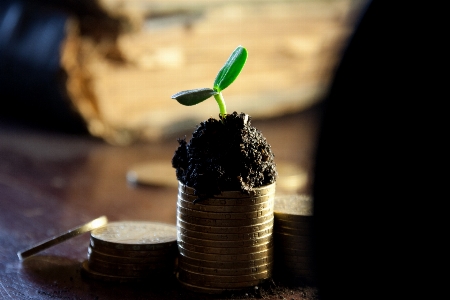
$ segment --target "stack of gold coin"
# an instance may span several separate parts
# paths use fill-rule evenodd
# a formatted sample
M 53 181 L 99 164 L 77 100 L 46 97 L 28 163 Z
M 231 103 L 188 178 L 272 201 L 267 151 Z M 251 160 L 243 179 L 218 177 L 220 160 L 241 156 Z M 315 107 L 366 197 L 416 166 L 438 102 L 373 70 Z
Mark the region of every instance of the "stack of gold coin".
M 194 291 L 213 294 L 231 290 L 238 290 L 257 285 L 271 277 L 273 266 L 273 241 L 272 237 L 273 225 L 273 209 L 275 188 L 274 184 L 261 188 L 255 189 L 247 195 L 236 191 L 223 192 L 219 195 L 194 202 L 198 197 L 194 195 L 194 190 L 180 183 L 178 192 L 177 213 L 178 244 L 179 256 L 177 278 L 184 287 Z
M 313 203 L 311 197 L 307 195 L 281 195 L 275 197 L 274 210 L 274 227 L 275 259 L 276 267 L 274 271 L 276 276 L 294 282 L 302 281 L 310 283 L 315 282 L 315 275 L 312 263 L 312 242 L 311 238 L 312 234 Z
M 154 222 L 136 221 L 124 221 L 120 222 L 112 222 L 91 232 L 90 243 L 88 250 L 87 260 L 83 264 L 83 273 L 88 277 L 105 281 L 126 282 L 141 281 L 169 276 L 174 276 L 175 266 L 177 255 L 177 230 L 175 225 Z

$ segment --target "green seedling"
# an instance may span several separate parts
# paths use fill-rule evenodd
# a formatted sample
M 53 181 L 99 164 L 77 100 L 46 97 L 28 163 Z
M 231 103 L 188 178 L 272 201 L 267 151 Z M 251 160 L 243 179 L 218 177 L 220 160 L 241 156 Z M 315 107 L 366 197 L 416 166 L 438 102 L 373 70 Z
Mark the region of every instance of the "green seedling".
M 230 85 L 237 78 L 245 63 L 248 55 L 247 51 L 243 46 L 238 46 L 232 53 L 222 68 L 221 68 L 216 77 L 212 88 L 204 88 L 181 91 L 171 96 L 172 99 L 176 99 L 181 104 L 187 106 L 195 105 L 204 101 L 213 96 L 218 104 L 220 111 L 220 116 L 224 119 L 227 115 L 225 102 L 222 93 L 222 91 Z

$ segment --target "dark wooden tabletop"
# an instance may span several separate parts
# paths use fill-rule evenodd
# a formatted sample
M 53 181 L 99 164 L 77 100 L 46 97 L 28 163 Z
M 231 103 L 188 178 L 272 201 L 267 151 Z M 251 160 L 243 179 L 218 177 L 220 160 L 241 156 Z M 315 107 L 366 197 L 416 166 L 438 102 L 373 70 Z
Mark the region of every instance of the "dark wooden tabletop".
M 87 257 L 88 233 L 73 238 L 43 251 L 23 261 L 18 260 L 17 252 L 103 215 L 107 216 L 109 221 L 128 220 L 142 220 L 163 222 L 175 225 L 177 190 L 175 186 L 147 186 L 130 184 L 126 178 L 127 171 L 136 164 L 153 161 L 170 163 L 173 153 L 177 146 L 176 136 L 167 137 L 157 143 L 139 143 L 124 147 L 114 146 L 89 136 L 73 135 L 44 131 L 1 123 L 0 130 L 0 299 L 207 299 L 213 296 L 196 295 L 183 289 L 175 280 L 156 285 L 151 282 L 137 285 L 111 284 L 88 280 L 81 276 L 81 264 Z M 310 179 L 320 108 L 313 108 L 300 113 L 269 120 L 255 120 L 251 123 L 263 132 L 273 149 L 277 163 L 295 166 L 301 169 Z M 260 296 L 266 299 L 315 299 L 316 289 L 312 286 L 283 286 L 283 282 L 274 282 L 276 288 L 271 292 Z M 310 188 L 308 179 L 294 191 L 300 193 L 308 193 Z M 257 296 L 245 294 L 226 297 L 249 298 Z M 172 180 L 176 183 L 175 172 Z M 191 133 L 186 133 L 189 140 Z

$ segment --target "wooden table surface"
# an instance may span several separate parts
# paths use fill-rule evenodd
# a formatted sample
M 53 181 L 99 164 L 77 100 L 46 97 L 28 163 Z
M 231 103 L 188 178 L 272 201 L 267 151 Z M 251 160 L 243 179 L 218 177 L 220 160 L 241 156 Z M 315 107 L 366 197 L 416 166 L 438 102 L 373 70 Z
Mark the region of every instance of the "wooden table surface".
M 139 186 L 128 184 L 126 174 L 133 164 L 152 161 L 164 161 L 170 164 L 173 153 L 177 146 L 176 136 L 167 137 L 156 143 L 142 143 L 124 147 L 114 146 L 89 136 L 71 135 L 37 130 L 3 123 L 0 127 L 0 299 L 207 299 L 213 296 L 196 295 L 181 288 L 175 280 L 157 285 L 150 282 L 139 285 L 113 285 L 86 279 L 80 275 L 81 264 L 87 257 L 88 233 L 76 237 L 41 252 L 23 261 L 18 260 L 17 252 L 103 215 L 107 216 L 109 221 L 128 220 L 142 220 L 164 222 L 175 225 L 177 189 L 172 186 Z M 277 163 L 288 163 L 301 169 L 310 176 L 320 108 L 316 108 L 292 115 L 268 120 L 255 120 L 251 123 L 261 130 L 273 148 Z M 275 292 L 264 295 L 265 299 L 315 299 L 315 288 L 295 286 L 284 288 L 280 281 Z M 307 183 L 295 191 L 300 193 L 309 192 L 309 184 Z M 234 295 L 244 298 L 252 295 Z M 186 132 L 188 140 L 190 133 Z

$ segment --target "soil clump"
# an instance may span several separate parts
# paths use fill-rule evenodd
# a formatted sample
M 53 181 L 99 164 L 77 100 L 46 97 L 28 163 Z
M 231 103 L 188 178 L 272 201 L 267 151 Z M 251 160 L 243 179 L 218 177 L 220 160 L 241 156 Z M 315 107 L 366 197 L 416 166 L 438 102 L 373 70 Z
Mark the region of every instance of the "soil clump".
M 252 189 L 270 184 L 276 181 L 277 174 L 273 151 L 261 132 L 251 125 L 251 117 L 244 113 L 233 112 L 224 118 L 216 119 L 212 118 L 200 123 L 195 130 L 190 141 L 186 142 L 186 137 L 178 139 L 179 145 L 172 159 L 172 165 L 176 170 L 176 177 L 182 183 L 195 189 L 195 193 L 199 199 L 217 194 L 223 191 L 240 191 L 248 194 Z

